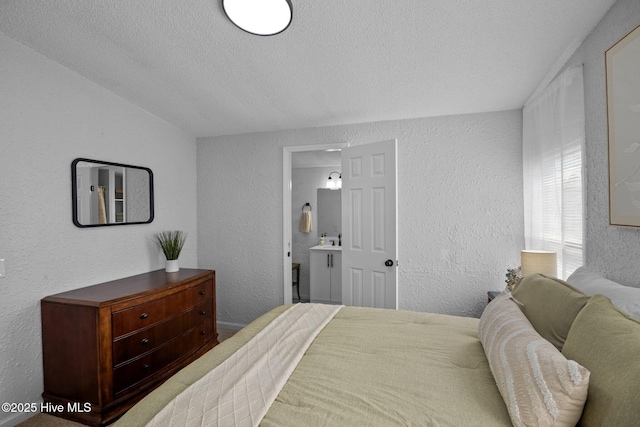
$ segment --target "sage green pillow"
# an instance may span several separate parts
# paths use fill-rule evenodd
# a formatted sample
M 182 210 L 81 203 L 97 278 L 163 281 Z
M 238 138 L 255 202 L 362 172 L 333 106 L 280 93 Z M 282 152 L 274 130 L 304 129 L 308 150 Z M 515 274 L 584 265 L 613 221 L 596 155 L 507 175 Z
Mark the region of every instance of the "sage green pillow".
M 570 328 L 575 318 L 589 300 L 589 297 L 564 281 L 539 274 L 533 274 L 522 279 L 512 293 L 514 298 L 521 303 L 520 308 L 537 332 L 544 338 L 552 343 L 558 350 L 562 349 Z
M 589 370 L 591 375 L 586 404 L 578 426 L 637 426 L 640 421 L 640 405 L 638 399 L 640 395 L 640 322 L 618 308 L 605 296 L 595 295 L 578 315 L 570 331 L 562 351 L 566 358 L 575 361 Z

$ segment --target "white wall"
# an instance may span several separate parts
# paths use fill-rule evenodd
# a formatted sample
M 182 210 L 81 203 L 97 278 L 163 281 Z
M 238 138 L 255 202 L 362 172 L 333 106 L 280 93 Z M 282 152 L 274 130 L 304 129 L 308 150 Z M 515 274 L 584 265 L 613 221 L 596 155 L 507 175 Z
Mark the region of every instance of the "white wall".
M 519 252 L 523 247 L 523 224 L 521 134 L 521 114 L 520 110 L 491 113 L 370 123 L 198 139 L 198 261 L 201 268 L 212 268 L 217 270 L 219 321 L 243 325 L 283 301 L 282 241 L 282 147 L 315 144 L 349 143 L 353 145 L 398 138 L 399 232 L 399 306 L 403 309 L 478 316 L 485 305 L 487 290 L 503 289 L 505 269 L 519 265 Z
M 41 349 L 40 299 L 48 295 L 164 267 L 162 257 L 152 240 L 154 233 L 166 229 L 182 229 L 190 233 L 181 262 L 184 267 L 197 267 L 195 138 L 142 110 L 59 65 L 0 34 L 0 190 L 0 258 L 6 258 L 6 278 L 0 278 L 0 402 L 39 402 L 43 387 Z M 71 161 L 78 156 L 150 167 L 155 175 L 155 219 L 151 224 L 81 229 L 74 226 L 71 219 Z M 0 412 L 0 425 L 12 425 L 26 416 Z
M 606 50 L 640 24 L 640 2 L 636 0 L 619 0 L 607 13 L 568 62 L 568 65 L 584 64 L 584 70 L 586 134 L 585 144 L 586 166 L 586 222 L 585 233 L 586 251 L 585 264 L 589 269 L 601 274 L 610 279 L 631 286 L 640 286 L 640 229 L 614 227 L 609 225 L 608 170 L 608 137 L 606 95 L 605 54 Z

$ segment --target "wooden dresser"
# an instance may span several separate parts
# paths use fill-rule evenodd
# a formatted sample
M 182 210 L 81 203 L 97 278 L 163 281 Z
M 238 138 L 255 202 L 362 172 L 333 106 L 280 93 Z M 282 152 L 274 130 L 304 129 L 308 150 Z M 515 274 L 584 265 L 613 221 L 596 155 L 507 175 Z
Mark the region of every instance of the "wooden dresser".
M 112 422 L 148 393 L 177 371 L 199 357 L 217 344 L 215 284 L 215 272 L 210 270 L 182 269 L 174 274 L 160 270 L 66 292 L 44 298 L 41 302 L 43 351 L 44 387 L 43 398 L 50 414 L 92 425 L 102 425 Z

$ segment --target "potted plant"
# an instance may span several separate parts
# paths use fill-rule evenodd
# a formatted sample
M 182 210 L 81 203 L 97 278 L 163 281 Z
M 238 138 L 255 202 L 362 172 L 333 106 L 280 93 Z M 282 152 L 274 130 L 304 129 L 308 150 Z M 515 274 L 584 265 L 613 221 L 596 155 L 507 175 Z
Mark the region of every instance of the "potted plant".
M 507 269 L 506 278 L 507 278 L 505 281 L 507 285 L 507 287 L 510 292 L 513 291 L 516 286 L 522 279 L 521 267 L 511 269 Z
M 178 258 L 186 240 L 186 233 L 182 231 L 166 231 L 156 234 L 156 240 L 164 253 L 166 259 L 165 272 L 175 272 L 179 270 Z

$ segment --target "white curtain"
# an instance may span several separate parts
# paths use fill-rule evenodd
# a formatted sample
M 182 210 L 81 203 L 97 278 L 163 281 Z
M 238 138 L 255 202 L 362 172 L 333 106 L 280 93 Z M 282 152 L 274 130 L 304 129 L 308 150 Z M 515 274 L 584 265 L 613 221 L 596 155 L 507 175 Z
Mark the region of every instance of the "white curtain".
M 538 95 L 528 101 L 523 108 L 523 172 L 525 220 L 525 240 L 526 250 L 555 250 L 558 255 L 558 277 L 565 279 L 577 268 L 583 264 L 583 196 L 582 173 L 585 119 L 584 114 L 583 72 L 581 65 L 566 70 Z

